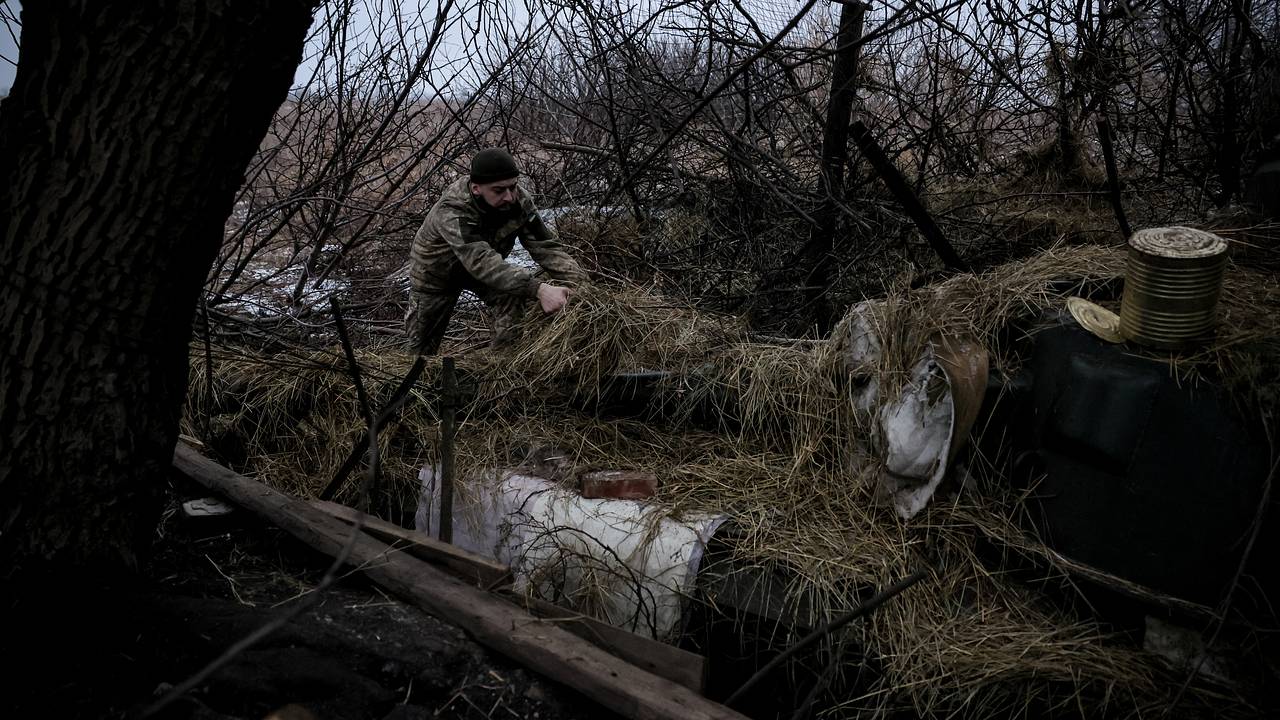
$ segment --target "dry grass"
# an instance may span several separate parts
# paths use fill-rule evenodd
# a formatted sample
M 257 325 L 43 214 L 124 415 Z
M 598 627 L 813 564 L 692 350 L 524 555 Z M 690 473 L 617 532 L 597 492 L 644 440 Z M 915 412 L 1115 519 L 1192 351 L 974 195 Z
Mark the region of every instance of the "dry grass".
M 875 501 L 876 460 L 860 450 L 871 422 L 853 407 L 836 344 L 763 345 L 750 342 L 736 319 L 702 315 L 635 288 L 581 292 L 567 311 L 548 319 L 531 313 L 521 342 L 506 351 L 459 356 L 458 367 L 476 395 L 460 428 L 456 462 L 464 474 L 525 463 L 537 447 L 557 447 L 580 469 L 627 467 L 651 469 L 661 478 L 656 502 L 678 513 L 726 513 L 740 534 L 731 551 L 741 564 L 785 571 L 794 581 L 790 592 L 814 596 L 834 612 L 851 604 L 849 587 L 884 586 L 927 563 L 932 576 L 878 610 L 862 628 L 848 628 L 884 670 L 864 695 L 848 699 L 833 713 L 850 717 L 872 710 L 906 709 L 923 716 L 1034 717 L 1049 709 L 1082 716 L 1145 717 L 1168 709 L 1181 678 L 1086 614 L 1077 614 L 1041 591 L 1011 580 L 999 560 L 981 556 L 984 543 L 1043 560 L 1049 584 L 1069 585 L 1066 564 L 1018 525 L 1019 499 L 997 482 L 938 499 L 919 516 L 905 523 Z M 220 347 L 213 366 L 215 397 L 208 396 L 200 352 L 195 354 L 186 431 L 199 436 L 206 413 L 239 432 L 250 451 L 247 468 L 295 495 L 315 495 L 328 481 L 362 429 L 354 391 L 339 352 L 268 358 Z M 894 292 L 873 310 L 885 347 L 877 372 L 886 391 L 896 385 L 936 333 L 969 334 L 989 344 L 995 367 L 1009 369 L 1019 361 L 1010 326 L 1060 304 L 1087 284 L 1122 274 L 1124 256 L 1115 248 L 1063 247 L 974 276 L 965 274 L 924 289 Z M 1274 281 L 1233 268 L 1223 302 L 1224 328 L 1213 347 L 1174 362 L 1175 367 L 1275 386 L 1280 294 Z M 389 490 L 401 503 L 413 504 L 417 468 L 437 458 L 433 366 L 397 424 L 382 436 Z M 660 419 L 600 419 L 590 409 L 615 372 L 639 369 L 675 370 L 659 394 L 671 411 Z M 410 357 L 364 351 L 359 356 L 372 397 L 384 399 L 409 367 Z M 1216 716 L 1248 715 L 1251 709 L 1194 684 L 1179 704 L 1179 717 L 1212 706 Z M 349 485 L 339 500 L 353 501 Z
M 884 344 L 884 362 L 880 371 L 890 373 L 909 369 L 929 341 L 939 335 L 971 336 L 984 342 L 996 358 L 996 367 L 1012 371 L 1017 358 L 1003 332 L 1017 321 L 1035 317 L 1044 311 L 1063 306 L 1065 296 L 1085 293 L 1087 286 L 1119 277 L 1124 271 L 1124 253 L 1118 249 L 1094 246 L 1059 246 L 1034 255 L 1028 259 L 1000 266 L 979 274 L 962 274 L 919 290 L 894 292 L 875 307 L 875 325 Z

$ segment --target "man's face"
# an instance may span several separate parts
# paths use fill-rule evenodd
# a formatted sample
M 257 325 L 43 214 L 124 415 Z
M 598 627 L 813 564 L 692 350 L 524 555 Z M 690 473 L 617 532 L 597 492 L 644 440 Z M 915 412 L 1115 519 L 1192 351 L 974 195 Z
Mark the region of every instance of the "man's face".
M 473 194 L 481 197 L 489 206 L 499 210 L 508 208 L 515 200 L 517 182 L 516 178 L 483 184 L 471 183 L 470 187 Z

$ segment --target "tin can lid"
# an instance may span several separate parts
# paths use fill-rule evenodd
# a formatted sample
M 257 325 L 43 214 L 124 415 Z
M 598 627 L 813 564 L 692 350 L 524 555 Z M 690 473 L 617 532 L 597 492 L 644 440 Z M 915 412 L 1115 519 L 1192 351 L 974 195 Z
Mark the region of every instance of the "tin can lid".
M 1192 259 L 1212 257 L 1226 252 L 1228 245 L 1227 240 L 1209 232 L 1182 226 L 1146 228 L 1135 231 L 1129 239 L 1129 245 L 1136 250 L 1159 257 Z
M 1112 343 L 1123 343 L 1125 339 L 1120 330 L 1120 316 L 1115 313 L 1085 299 L 1073 296 L 1067 299 L 1067 308 L 1074 319 L 1083 327 L 1091 333 L 1103 340 Z

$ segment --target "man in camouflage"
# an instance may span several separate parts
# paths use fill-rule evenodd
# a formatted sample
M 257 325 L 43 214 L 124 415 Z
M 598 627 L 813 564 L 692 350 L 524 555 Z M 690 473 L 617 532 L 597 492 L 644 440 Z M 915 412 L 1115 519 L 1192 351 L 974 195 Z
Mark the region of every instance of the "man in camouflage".
M 452 183 L 432 208 L 415 237 L 411 250 L 411 298 L 405 324 L 409 350 L 416 354 L 436 354 L 461 290 L 473 290 L 494 313 L 493 346 L 510 342 L 515 318 L 527 302 L 536 300 L 544 313 L 555 313 L 565 305 L 572 286 L 585 282 L 588 276 L 564 250 L 551 229 L 543 222 L 531 198 L 518 184 L 519 170 L 513 157 L 504 150 L 493 148 L 480 151 L 472 159 L 470 175 Z M 528 253 L 557 284 L 546 283 L 532 271 L 506 262 L 517 236 Z

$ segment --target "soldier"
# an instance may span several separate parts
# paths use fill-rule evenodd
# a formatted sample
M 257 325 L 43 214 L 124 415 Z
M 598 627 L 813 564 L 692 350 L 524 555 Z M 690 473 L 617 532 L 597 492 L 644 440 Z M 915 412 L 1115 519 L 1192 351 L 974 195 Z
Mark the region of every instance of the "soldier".
M 516 316 L 527 303 L 536 300 L 546 314 L 557 312 L 565 305 L 573 286 L 587 281 L 587 275 L 564 250 L 551 229 L 543 222 L 527 192 L 518 186 L 519 169 L 510 152 L 492 147 L 479 152 L 472 158 L 470 175 L 452 183 L 430 211 L 416 235 L 411 250 L 411 299 L 405 323 L 409 351 L 416 354 L 436 354 L 461 290 L 472 289 L 495 314 L 492 346 L 502 346 L 515 338 L 512 329 Z M 542 281 L 533 271 L 505 262 L 518 236 L 527 252 L 557 284 Z

